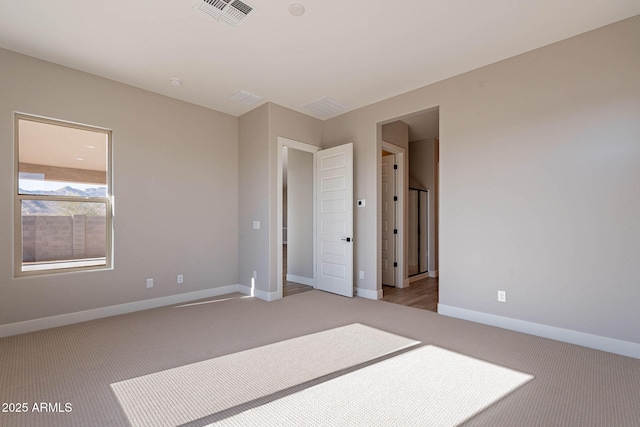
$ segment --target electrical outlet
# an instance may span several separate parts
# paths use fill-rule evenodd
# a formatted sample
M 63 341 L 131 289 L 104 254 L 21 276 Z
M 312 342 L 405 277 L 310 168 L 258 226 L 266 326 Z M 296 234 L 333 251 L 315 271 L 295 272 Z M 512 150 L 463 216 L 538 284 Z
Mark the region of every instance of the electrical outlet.
M 359 279 L 363 280 L 365 276 L 365 272 L 363 271 L 359 271 Z
M 184 283 L 184 278 L 182 274 L 179 274 L 177 277 L 177 283 L 180 284 Z
M 497 294 L 497 298 L 499 302 L 506 302 L 506 291 L 498 291 Z
M 150 279 L 146 279 L 146 287 L 148 288 L 152 288 L 153 286 L 153 278 L 148 278 Z

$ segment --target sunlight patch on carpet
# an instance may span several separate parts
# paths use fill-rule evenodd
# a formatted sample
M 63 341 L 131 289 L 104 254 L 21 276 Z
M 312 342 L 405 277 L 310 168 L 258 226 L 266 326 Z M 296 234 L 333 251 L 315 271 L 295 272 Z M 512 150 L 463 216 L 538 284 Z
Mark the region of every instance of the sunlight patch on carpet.
M 418 341 L 413 340 L 360 324 L 349 325 L 183 366 L 111 384 L 112 389 L 132 426 L 174 427 L 189 422 L 256 400 L 321 377 L 418 345 Z
M 396 356 L 290 395 L 221 420 L 207 426 L 332 426 L 457 426 L 493 404 L 529 381 L 533 376 L 479 360 L 434 346 L 425 346 Z

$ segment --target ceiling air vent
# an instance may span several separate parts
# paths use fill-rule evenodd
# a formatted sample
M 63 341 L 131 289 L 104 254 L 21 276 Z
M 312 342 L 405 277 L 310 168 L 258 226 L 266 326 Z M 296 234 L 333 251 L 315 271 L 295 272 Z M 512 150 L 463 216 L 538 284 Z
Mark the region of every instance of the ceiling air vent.
M 326 96 L 320 99 L 302 106 L 304 109 L 316 117 L 322 119 L 327 119 L 335 116 L 345 111 L 349 108 L 345 105 L 332 98 Z
M 193 7 L 209 15 L 217 20 L 225 23 L 230 26 L 235 27 L 239 25 L 254 9 L 253 7 L 239 0 L 201 0 Z
M 229 97 L 230 100 L 246 105 L 251 105 L 261 100 L 263 97 L 256 95 L 244 90 L 240 90 L 234 94 Z

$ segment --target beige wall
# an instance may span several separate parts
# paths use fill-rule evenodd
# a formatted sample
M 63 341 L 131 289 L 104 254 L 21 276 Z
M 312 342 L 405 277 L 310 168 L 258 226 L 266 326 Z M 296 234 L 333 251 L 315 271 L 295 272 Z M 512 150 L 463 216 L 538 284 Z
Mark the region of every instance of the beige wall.
M 253 271 L 257 271 L 256 295 L 264 299 L 275 299 L 277 295 L 277 253 L 282 249 L 277 246 L 277 229 L 283 225 L 277 222 L 277 211 L 278 137 L 283 137 L 313 145 L 320 146 L 322 126 L 322 121 L 271 103 L 267 103 L 241 116 L 239 120 L 239 165 L 240 187 L 239 197 L 240 203 L 240 248 L 239 252 L 240 266 L 239 270 L 240 284 L 250 287 Z M 253 230 L 251 223 L 255 220 L 261 221 L 261 230 Z
M 381 129 L 382 135 L 382 140 L 388 142 L 405 149 L 408 150 L 409 138 L 409 126 L 405 122 L 401 121 L 395 121 L 390 123 L 384 124 Z
M 263 292 L 268 292 L 270 267 L 269 252 L 269 215 L 270 201 L 275 204 L 275 198 L 270 194 L 269 179 L 269 118 L 269 105 L 265 104 L 240 117 L 239 122 L 239 221 L 239 274 L 240 284 L 250 287 L 254 270 L 256 275 L 255 288 Z M 260 221 L 260 229 L 253 229 L 253 221 Z
M 238 177 L 237 118 L 15 53 L 0 49 L 0 194 L 0 301 L 0 325 L 223 286 L 237 283 L 238 259 Z M 13 264 L 14 112 L 21 112 L 113 129 L 113 173 L 115 202 L 114 235 L 114 268 L 110 270 L 13 278 Z M 146 290 L 145 278 L 155 278 L 154 287 Z M 176 285 L 176 274 L 184 274 L 185 284 Z
M 637 75 L 640 68 L 640 17 L 636 17 L 357 110 L 325 122 L 323 141 L 327 147 L 353 140 L 355 147 L 355 198 L 367 198 L 367 208 L 355 210 L 356 252 L 354 271 L 364 270 L 366 279 L 357 285 L 376 291 L 377 206 L 378 180 L 376 169 L 378 123 L 440 105 L 440 303 L 444 305 L 639 343 L 637 304 L 640 298 L 637 269 L 640 264 L 640 166 L 640 80 Z M 496 290 L 507 290 L 507 303 L 496 302 Z

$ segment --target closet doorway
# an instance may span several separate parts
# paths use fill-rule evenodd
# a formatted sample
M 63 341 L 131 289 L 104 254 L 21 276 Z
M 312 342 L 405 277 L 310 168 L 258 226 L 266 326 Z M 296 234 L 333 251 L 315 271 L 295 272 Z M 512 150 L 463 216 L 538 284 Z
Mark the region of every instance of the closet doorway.
M 319 147 L 282 137 L 278 137 L 279 169 L 278 215 L 280 227 L 278 233 L 281 244 L 278 256 L 278 290 L 281 298 L 314 289 L 316 284 L 315 273 L 314 198 L 314 153 L 320 151 Z

